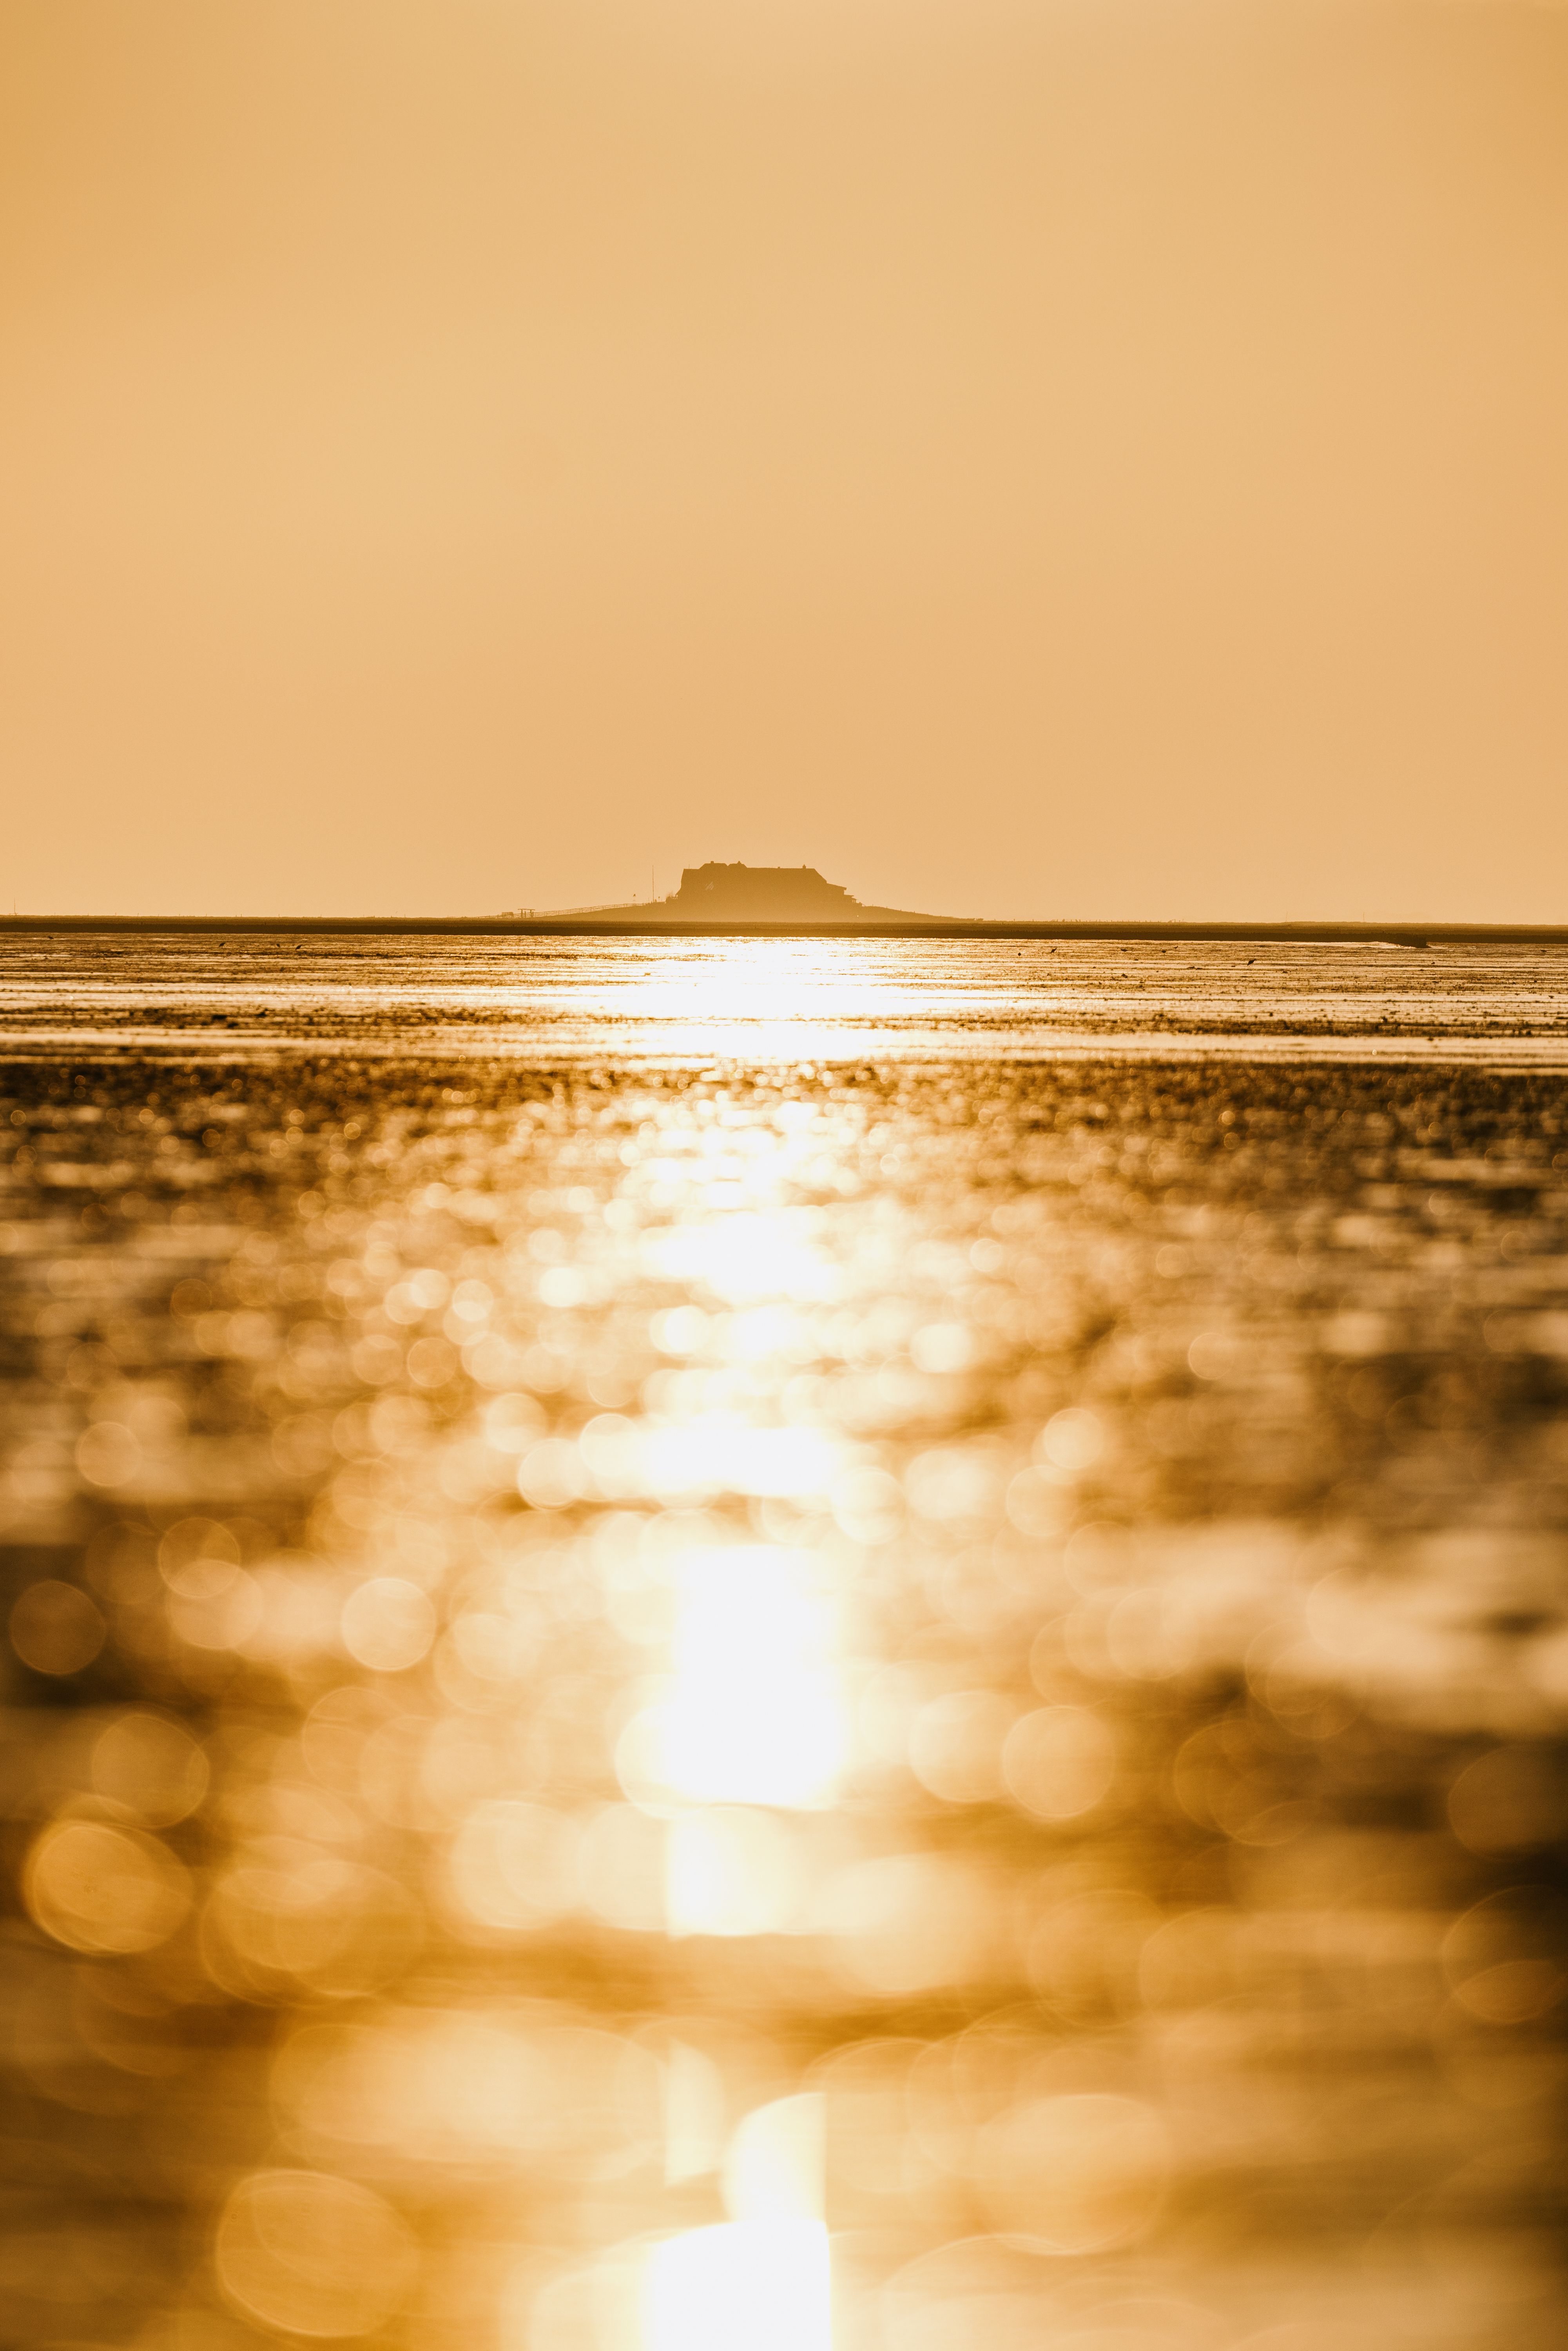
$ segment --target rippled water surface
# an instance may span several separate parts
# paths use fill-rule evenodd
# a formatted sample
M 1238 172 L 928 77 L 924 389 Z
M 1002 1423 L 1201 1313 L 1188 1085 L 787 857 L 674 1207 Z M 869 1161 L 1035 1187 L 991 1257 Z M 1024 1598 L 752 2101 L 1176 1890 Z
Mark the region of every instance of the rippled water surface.
M 1332 1059 L 1396 1048 L 1406 1056 L 1568 1067 L 1568 948 L 1444 944 L 1432 948 L 1022 940 L 944 942 L 503 937 L 410 938 L 280 934 L 141 938 L 12 936 L 0 964 L 0 1047 L 127 1050 L 204 1046 L 225 1030 L 251 1045 L 403 1055 L 412 1050 L 651 1060 L 685 1065 L 706 1059 L 983 1059 L 1049 1051 L 1057 1058 L 1116 1043 L 1121 1052 L 1299 1053 L 1305 1043 Z
M 10 942 L 0 995 L 5 1552 L 2 2340 L 22 2346 L 235 2351 L 314 2341 L 413 2351 L 1503 2351 L 1561 2342 L 1568 1817 L 1568 959 L 1528 952 L 786 943 L 277 940 Z

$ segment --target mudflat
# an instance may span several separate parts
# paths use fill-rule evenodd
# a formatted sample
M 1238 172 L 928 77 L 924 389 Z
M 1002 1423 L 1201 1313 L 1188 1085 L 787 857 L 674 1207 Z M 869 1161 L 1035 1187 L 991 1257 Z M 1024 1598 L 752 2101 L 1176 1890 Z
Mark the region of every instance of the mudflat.
M 1563 2001 L 1568 1987 L 1568 953 L 1506 946 L 296 939 L 11 940 L 0 981 L 4 1471 L 5 2149 L 16 2220 L 0 2271 L 15 2340 L 241 2351 L 301 2337 L 444 2350 L 622 2351 L 747 2341 L 812 2351 L 960 2351 L 975 2342 L 1225 2351 L 1248 2343 L 1543 2347 L 1562 2340 Z

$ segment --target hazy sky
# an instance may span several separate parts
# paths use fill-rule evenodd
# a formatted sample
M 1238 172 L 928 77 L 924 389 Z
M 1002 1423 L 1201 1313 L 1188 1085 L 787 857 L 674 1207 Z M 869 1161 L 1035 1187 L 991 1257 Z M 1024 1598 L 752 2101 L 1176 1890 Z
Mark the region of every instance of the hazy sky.
M 0 895 L 26 911 L 474 912 L 623 895 L 711 856 L 816 864 L 864 897 L 953 912 L 1146 916 L 1331 914 L 1568 921 L 1568 10 L 1484 0 L 2 0 L 0 34 Z

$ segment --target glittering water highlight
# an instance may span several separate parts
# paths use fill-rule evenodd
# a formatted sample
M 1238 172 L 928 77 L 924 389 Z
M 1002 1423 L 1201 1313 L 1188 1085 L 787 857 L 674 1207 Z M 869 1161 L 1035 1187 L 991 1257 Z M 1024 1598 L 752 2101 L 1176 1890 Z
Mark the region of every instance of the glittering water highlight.
M 1550 1067 L 1551 1010 L 1469 975 L 1463 1054 L 1426 1067 L 1385 1032 L 1436 1029 L 1430 996 L 1396 973 L 1343 1011 L 1332 1061 L 1305 1023 L 1349 985 L 1331 953 L 1290 1011 L 1232 953 L 1202 973 L 1223 1054 L 1173 1053 L 1112 1001 L 1061 1003 L 1070 1051 L 988 951 L 889 965 L 813 946 L 815 997 L 789 1013 L 771 942 L 699 973 L 621 970 L 549 1057 L 526 999 L 455 1042 L 466 980 L 421 950 L 374 1002 L 339 969 L 308 1046 L 297 1001 L 159 949 L 105 997 L 99 968 L 13 975 L 4 1217 L 6 1677 L 0 1762 L 12 1901 L 5 1941 L 6 2329 L 17 2343 L 228 2351 L 312 2340 L 421 2351 L 657 2351 L 743 2341 L 796 2351 L 1219 2351 L 1553 2344 L 1559 2337 L 1568 1655 L 1568 1083 Z

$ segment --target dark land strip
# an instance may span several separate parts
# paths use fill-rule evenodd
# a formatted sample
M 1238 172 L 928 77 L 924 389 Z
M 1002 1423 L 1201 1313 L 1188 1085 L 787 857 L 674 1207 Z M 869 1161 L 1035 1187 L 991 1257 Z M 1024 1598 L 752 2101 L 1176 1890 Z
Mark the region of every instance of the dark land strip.
M 603 921 L 547 917 L 234 917 L 203 916 L 0 915 L 0 935 L 161 935 L 591 937 L 740 937 L 815 939 L 1103 940 L 1177 944 L 1197 942 L 1390 946 L 1416 948 L 1455 943 L 1545 947 L 1568 946 L 1568 926 L 1341 923 L 1156 923 L 1073 921 L 1028 922 L 941 920 L 919 923 L 803 923 L 722 921 Z

